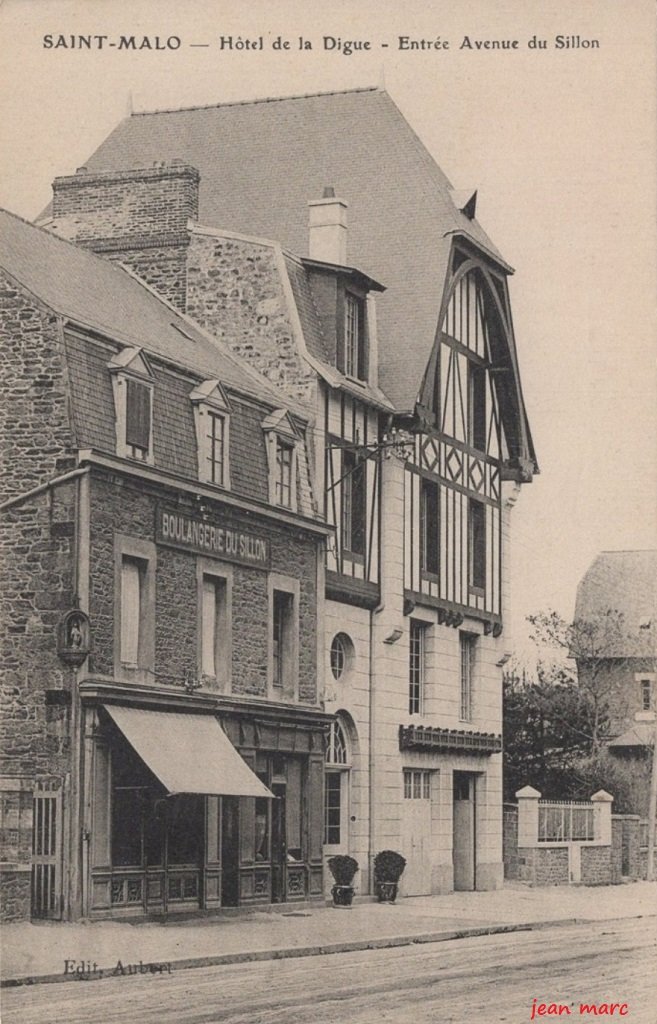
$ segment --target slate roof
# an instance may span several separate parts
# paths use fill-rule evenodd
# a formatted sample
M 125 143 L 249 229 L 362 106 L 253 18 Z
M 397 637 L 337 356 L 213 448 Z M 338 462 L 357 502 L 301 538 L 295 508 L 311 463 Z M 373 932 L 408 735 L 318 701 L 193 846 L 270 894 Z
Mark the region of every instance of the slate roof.
M 71 407 L 78 446 L 113 455 L 116 450 L 114 400 L 108 364 L 121 344 L 140 347 L 150 354 L 155 381 L 153 412 L 154 467 L 194 480 L 198 479 L 196 437 L 190 392 L 203 378 L 219 379 L 231 392 L 230 460 L 232 493 L 264 502 L 268 501 L 268 477 L 263 422 L 271 409 L 288 408 L 297 416 L 300 408 L 248 367 L 244 366 L 221 341 L 210 339 L 123 268 L 0 209 L 0 266 L 19 284 L 65 320 L 83 328 L 85 332 L 65 330 L 64 337 L 72 400 Z M 306 516 L 314 516 L 306 451 L 302 445 L 298 463 L 299 511 Z M 104 337 L 98 338 L 88 335 L 89 328 Z M 170 363 L 164 366 L 157 357 Z
M 646 722 L 638 721 L 633 723 L 630 727 L 619 736 L 607 742 L 607 746 L 619 748 L 651 747 L 654 742 L 655 728 L 653 722 Z
M 276 406 L 293 404 L 276 391 L 267 380 L 245 365 L 220 341 L 209 338 L 120 266 L 39 228 L 0 208 L 0 266 L 37 297 L 62 316 L 125 344 L 141 347 L 209 378 L 214 378 L 249 395 L 263 398 Z
M 627 648 L 622 654 L 628 657 L 657 657 L 657 550 L 604 551 L 597 556 L 578 585 L 574 618 L 587 621 L 610 610 L 619 611 L 624 617 L 624 629 L 629 635 Z
M 137 114 L 123 120 L 86 162 L 89 171 L 128 169 L 178 158 L 199 169 L 201 176 L 199 221 L 210 226 L 278 240 L 286 248 L 300 255 L 308 254 L 308 201 L 320 197 L 328 184 L 349 204 L 348 262 L 378 280 L 389 289 L 376 300 L 380 346 L 380 386 L 400 411 L 412 411 L 433 344 L 453 234 L 462 232 L 505 266 L 494 246 L 479 224 L 459 211 L 450 193 L 452 186 L 384 90 L 371 89 Z

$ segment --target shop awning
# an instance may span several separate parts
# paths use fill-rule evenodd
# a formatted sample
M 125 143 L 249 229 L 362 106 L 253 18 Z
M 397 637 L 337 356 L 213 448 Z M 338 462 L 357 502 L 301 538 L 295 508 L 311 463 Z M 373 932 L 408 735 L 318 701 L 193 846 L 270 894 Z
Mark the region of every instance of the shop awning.
M 274 797 L 270 791 L 250 769 L 230 741 L 214 716 L 147 710 L 109 705 L 103 706 L 132 747 L 171 794 L 195 794 L 246 797 Z

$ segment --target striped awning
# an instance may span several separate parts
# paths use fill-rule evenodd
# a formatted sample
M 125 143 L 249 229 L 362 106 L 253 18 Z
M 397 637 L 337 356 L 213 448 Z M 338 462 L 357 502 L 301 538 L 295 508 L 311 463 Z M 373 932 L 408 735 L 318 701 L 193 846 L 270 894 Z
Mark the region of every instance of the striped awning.
M 273 795 L 248 766 L 228 738 L 214 716 L 150 710 L 104 704 L 105 709 L 125 738 L 170 794 L 199 794 L 225 796 L 273 798 Z

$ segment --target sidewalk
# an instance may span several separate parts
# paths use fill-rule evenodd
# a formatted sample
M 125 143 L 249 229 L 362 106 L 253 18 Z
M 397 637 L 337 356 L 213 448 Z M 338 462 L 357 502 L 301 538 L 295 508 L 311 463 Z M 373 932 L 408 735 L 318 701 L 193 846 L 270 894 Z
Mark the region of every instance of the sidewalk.
M 593 888 L 569 887 L 529 888 L 514 882 L 495 892 L 464 893 L 404 899 L 393 905 L 358 901 L 351 909 L 336 909 L 330 906 L 289 908 L 278 912 L 256 912 L 165 923 L 108 921 L 88 923 L 23 923 L 4 925 L 2 938 L 3 954 L 0 974 L 3 984 L 75 980 L 78 966 L 85 981 L 110 976 L 120 961 L 125 974 L 129 965 L 150 964 L 171 965 L 171 970 L 260 959 L 267 959 L 444 940 L 464 935 L 544 927 L 557 923 L 614 919 L 657 915 L 657 886 L 653 883 L 637 882 L 625 885 Z

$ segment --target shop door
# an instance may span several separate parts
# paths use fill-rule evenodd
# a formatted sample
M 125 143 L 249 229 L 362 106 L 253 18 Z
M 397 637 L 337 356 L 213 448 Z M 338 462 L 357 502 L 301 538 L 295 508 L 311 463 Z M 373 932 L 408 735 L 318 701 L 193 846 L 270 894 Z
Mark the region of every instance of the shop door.
M 455 891 L 471 891 L 475 889 L 475 777 L 472 773 L 454 772 L 453 783 L 453 855 L 454 887 Z
M 221 882 L 221 906 L 236 907 L 239 902 L 239 802 L 237 797 L 222 797 L 221 858 L 222 869 Z
M 287 853 L 286 830 L 286 784 L 274 783 L 270 786 L 275 798 L 272 804 L 272 834 L 271 867 L 272 902 L 277 903 L 286 902 L 286 875 Z
M 431 773 L 427 771 L 413 770 L 404 770 L 404 795 L 401 820 L 402 836 L 402 853 L 407 862 L 401 881 L 401 892 L 406 896 L 429 895 L 431 891 L 431 868 L 432 848 L 431 825 Z

